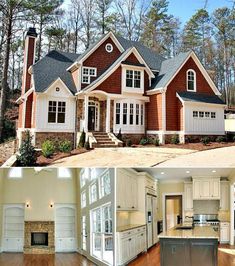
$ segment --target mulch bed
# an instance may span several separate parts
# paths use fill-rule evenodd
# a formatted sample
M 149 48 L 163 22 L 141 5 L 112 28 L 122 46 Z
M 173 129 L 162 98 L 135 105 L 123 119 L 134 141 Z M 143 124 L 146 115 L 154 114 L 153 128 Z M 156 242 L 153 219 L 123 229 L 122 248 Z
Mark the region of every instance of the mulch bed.
M 205 145 L 201 143 L 195 143 L 177 144 L 166 144 L 158 146 L 152 145 L 154 144 L 142 145 L 132 145 L 133 148 L 137 147 L 138 148 L 156 147 L 156 148 L 160 147 L 161 148 L 172 148 L 187 149 L 196 150 L 200 151 L 213 149 L 225 147 L 235 146 L 235 142 L 224 142 L 222 143 L 212 142 L 207 145 Z
M 65 153 L 59 152 L 55 153 L 49 158 L 44 157 L 41 153 L 38 155 L 37 160 L 36 162 L 37 166 L 46 166 L 51 164 L 57 160 L 61 159 L 75 155 L 82 154 L 87 152 L 89 151 L 84 148 L 80 148 L 82 149 L 77 149 L 73 150 L 69 153 Z

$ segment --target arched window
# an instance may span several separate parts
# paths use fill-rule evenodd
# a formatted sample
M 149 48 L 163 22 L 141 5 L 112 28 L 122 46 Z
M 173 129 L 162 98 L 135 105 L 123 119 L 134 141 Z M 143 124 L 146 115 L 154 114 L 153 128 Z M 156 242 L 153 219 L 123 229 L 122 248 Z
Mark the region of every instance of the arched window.
M 196 74 L 194 70 L 191 69 L 187 71 L 187 90 L 190 91 L 196 91 Z

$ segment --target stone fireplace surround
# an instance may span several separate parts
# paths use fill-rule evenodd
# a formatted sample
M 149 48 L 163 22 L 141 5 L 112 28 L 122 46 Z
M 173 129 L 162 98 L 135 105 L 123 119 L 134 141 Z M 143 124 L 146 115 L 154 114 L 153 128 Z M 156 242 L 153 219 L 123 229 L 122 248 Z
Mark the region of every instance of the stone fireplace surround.
M 55 228 L 54 221 L 25 221 L 24 230 L 24 253 L 27 254 L 54 254 L 55 252 Z M 36 232 L 48 233 L 48 246 L 39 246 L 31 245 L 31 233 L 35 233 Z

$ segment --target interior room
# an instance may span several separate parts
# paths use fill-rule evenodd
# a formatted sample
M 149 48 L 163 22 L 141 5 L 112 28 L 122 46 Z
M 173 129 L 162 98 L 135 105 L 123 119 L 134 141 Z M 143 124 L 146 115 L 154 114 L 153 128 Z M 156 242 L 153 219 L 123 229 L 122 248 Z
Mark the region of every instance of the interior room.
M 98 168 L 70 169 L 68 168 L 13 168 L 9 169 L 0 169 L 0 265 L 59 265 L 69 266 L 74 265 L 114 265 L 114 245 L 113 232 L 114 210 L 114 169 Z
M 234 238 L 235 232 L 234 228 L 235 174 L 235 169 L 221 168 L 212 169 L 208 168 L 197 169 L 193 168 L 137 168 L 133 169 L 117 169 L 117 185 L 116 207 L 117 223 L 116 221 L 117 261 L 117 265 L 129 265 L 133 266 L 142 265 L 154 266 L 175 265 L 216 265 L 223 266 L 234 265 L 234 257 L 235 253 Z M 197 243 L 199 249 L 190 251 L 189 247 L 194 245 L 194 242 L 185 247 L 184 251 L 176 251 L 180 244 L 174 241 L 199 241 L 199 237 L 201 242 L 202 247 Z M 183 261 L 182 257 L 188 257 L 184 254 L 191 254 L 188 258 L 192 262 Z M 168 247 L 170 240 L 175 245 Z M 161 260 L 164 253 L 165 261 Z M 205 262 L 200 264 L 200 259 Z M 170 253 L 172 252 L 181 256 L 179 256 Z M 166 258 L 170 258 L 167 262 L 166 263 Z

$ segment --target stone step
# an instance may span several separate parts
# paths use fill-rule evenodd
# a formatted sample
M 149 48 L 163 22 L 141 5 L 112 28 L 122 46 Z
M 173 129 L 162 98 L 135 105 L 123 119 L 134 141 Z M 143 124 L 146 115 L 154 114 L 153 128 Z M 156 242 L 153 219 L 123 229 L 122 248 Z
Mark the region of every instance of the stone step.
M 114 144 L 95 144 L 94 147 L 99 148 L 114 148 L 119 146 L 115 144 Z
M 115 142 L 111 141 L 112 140 L 109 140 L 105 141 L 98 141 L 97 144 L 111 144 L 115 145 Z
M 111 140 L 111 139 L 107 137 L 107 138 L 102 137 L 101 139 L 101 137 L 99 138 L 95 137 L 95 140 L 96 138 L 97 142 L 100 141 L 104 141 L 108 140 L 106 141 L 110 140 Z

